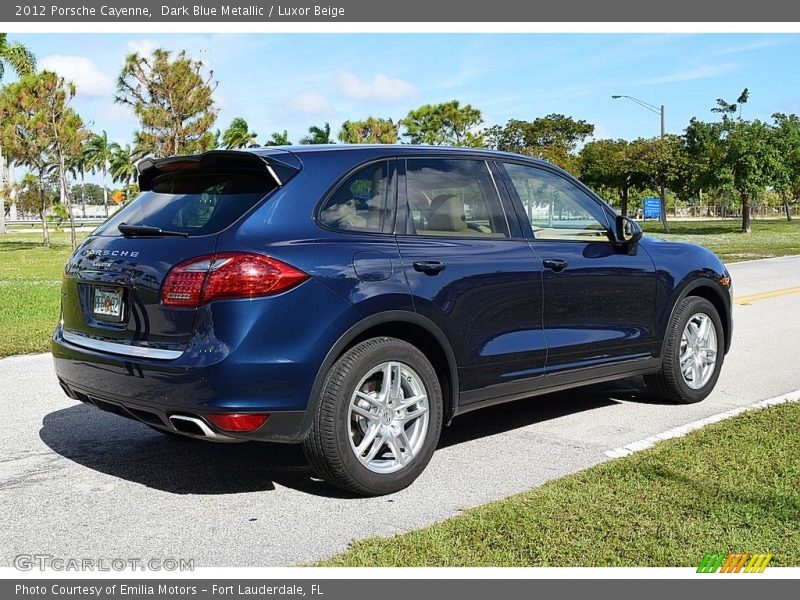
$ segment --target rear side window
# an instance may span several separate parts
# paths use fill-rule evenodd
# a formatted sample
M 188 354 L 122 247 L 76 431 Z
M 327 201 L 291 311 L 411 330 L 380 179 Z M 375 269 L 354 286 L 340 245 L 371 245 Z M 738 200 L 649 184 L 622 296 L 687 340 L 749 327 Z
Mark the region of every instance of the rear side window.
M 412 159 L 407 161 L 406 178 L 407 196 L 411 231 L 419 235 L 446 237 L 509 238 L 508 226 L 495 185 L 487 164 L 480 160 L 438 159 Z
M 353 231 L 382 232 L 391 211 L 388 202 L 388 162 L 382 161 L 365 166 L 344 180 L 319 209 L 319 219 L 322 224 L 330 228 Z
M 181 172 L 162 175 L 153 182 L 152 189 L 145 192 L 115 215 L 97 231 L 97 235 L 118 235 L 117 226 L 122 223 L 129 225 L 155 227 L 165 230 L 180 232 L 193 236 L 215 234 L 226 228 L 241 217 L 278 185 L 269 175 L 256 172 Z

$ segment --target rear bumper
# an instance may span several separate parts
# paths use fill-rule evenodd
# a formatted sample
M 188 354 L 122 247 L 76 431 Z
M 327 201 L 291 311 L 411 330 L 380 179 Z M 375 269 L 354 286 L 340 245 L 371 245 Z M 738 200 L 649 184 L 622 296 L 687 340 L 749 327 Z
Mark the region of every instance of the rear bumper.
M 131 354 L 132 346 L 121 349 L 120 344 L 92 345 L 80 336 L 66 338 L 62 329 L 56 330 L 51 343 L 56 373 L 62 386 L 70 397 L 162 429 L 175 430 L 168 418 L 174 415 L 198 418 L 216 434 L 236 439 L 293 442 L 302 441 L 303 420 L 315 380 L 327 353 L 344 331 L 358 321 L 359 315 L 349 303 L 313 279 L 285 294 L 248 301 L 235 300 L 214 302 L 198 310 L 194 334 L 180 356 L 173 358 Z M 224 433 L 214 427 L 206 417 L 213 413 L 265 413 L 271 415 L 266 423 L 253 432 Z M 315 313 L 327 318 L 288 318 L 287 315 L 307 315 Z
M 282 411 L 272 412 L 267 422 L 255 431 L 246 433 L 233 433 L 219 430 L 207 418 L 207 412 L 188 410 L 184 407 L 176 406 L 141 404 L 129 398 L 109 395 L 108 393 L 82 388 L 59 377 L 59 382 L 63 390 L 69 397 L 108 412 L 138 421 L 160 430 L 215 442 L 264 441 L 291 443 L 301 441 L 301 432 L 305 411 Z M 194 429 L 184 426 L 187 417 L 190 421 L 199 421 L 200 427 Z

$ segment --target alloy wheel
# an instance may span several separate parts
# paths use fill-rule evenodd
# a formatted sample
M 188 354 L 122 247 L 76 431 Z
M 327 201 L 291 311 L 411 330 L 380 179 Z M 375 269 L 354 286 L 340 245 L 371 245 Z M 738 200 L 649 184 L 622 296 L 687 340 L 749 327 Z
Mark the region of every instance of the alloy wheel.
M 422 449 L 427 435 L 429 422 L 429 402 L 427 392 L 421 378 L 410 366 L 398 361 L 388 361 L 380 364 L 370 370 L 361 380 L 351 398 L 348 413 L 350 445 L 359 462 L 372 472 L 384 474 L 398 471 L 406 467 Z
M 695 313 L 688 321 L 682 334 L 680 348 L 680 369 L 685 383 L 692 389 L 700 389 L 708 383 L 714 372 L 717 359 L 717 335 L 715 326 L 711 318 L 706 313 Z

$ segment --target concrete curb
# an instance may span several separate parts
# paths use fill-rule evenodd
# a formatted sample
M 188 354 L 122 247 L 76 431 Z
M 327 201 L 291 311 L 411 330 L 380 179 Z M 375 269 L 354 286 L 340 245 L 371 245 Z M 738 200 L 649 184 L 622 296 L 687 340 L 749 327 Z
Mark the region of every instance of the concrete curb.
M 800 402 L 800 389 L 788 393 L 710 416 L 648 437 L 605 452 L 605 455 L 611 458 L 620 458 L 647 449 L 664 440 L 682 437 L 691 432 L 702 428 L 708 425 L 722 421 L 743 413 L 789 402 Z

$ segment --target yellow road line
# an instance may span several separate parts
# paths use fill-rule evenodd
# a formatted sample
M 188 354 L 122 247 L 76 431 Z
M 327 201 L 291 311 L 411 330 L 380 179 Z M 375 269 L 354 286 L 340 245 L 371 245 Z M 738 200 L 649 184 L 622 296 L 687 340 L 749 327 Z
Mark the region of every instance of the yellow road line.
M 800 293 L 800 286 L 785 288 L 781 289 L 758 293 L 734 298 L 734 304 L 741 305 L 748 305 L 761 300 L 793 294 Z

